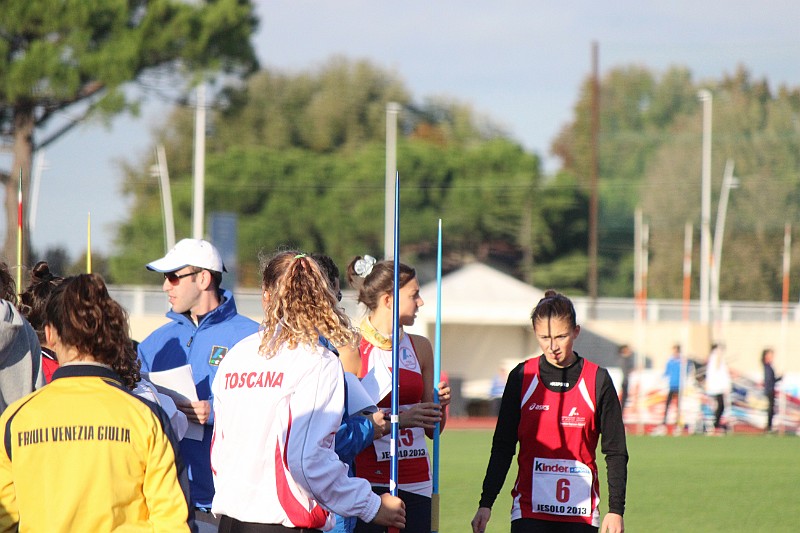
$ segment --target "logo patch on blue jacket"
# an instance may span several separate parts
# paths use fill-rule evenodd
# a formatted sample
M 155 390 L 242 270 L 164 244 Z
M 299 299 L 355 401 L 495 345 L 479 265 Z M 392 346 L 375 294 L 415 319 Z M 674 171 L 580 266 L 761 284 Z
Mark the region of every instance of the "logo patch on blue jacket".
M 213 366 L 218 366 L 223 359 L 227 353 L 228 349 L 227 347 L 219 346 L 213 346 L 210 353 L 209 364 Z

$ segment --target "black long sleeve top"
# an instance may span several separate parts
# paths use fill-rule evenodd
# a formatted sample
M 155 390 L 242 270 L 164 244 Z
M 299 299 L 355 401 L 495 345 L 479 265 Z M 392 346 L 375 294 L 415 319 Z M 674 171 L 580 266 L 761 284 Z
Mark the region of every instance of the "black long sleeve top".
M 777 377 L 771 364 L 765 362 L 764 367 L 764 391 L 766 395 L 774 395 L 777 383 L 779 381 L 783 378 Z
M 596 374 L 597 408 L 595 414 L 601 435 L 600 443 L 607 467 L 609 512 L 623 515 L 625 507 L 628 457 L 624 425 L 618 396 L 607 370 L 601 367 Z M 501 490 L 517 448 L 524 363 L 520 363 L 510 372 L 503 395 L 492 443 L 491 453 L 484 480 L 479 506 L 491 508 Z M 560 368 L 547 362 L 541 355 L 540 367 L 541 381 L 549 390 L 556 392 L 566 392 L 576 385 L 583 368 L 584 359 L 580 357 L 570 367 Z

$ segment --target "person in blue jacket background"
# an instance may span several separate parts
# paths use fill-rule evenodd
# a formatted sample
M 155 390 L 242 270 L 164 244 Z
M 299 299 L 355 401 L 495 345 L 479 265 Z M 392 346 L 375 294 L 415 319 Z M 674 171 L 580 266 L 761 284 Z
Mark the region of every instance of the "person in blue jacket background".
M 676 426 L 678 426 L 681 420 L 680 405 L 680 393 L 682 385 L 681 372 L 682 363 L 681 348 L 679 344 L 674 344 L 671 356 L 666 365 L 664 375 L 668 381 L 668 392 L 664 408 L 663 425 L 667 426 L 668 414 L 671 403 L 675 400 L 677 409 L 676 420 Z
M 341 425 L 335 436 L 335 451 L 341 461 L 349 465 L 348 476 L 354 477 L 355 457 L 375 440 L 385 436 L 390 430 L 390 425 L 384 418 L 383 411 L 378 411 L 354 374 L 345 372 L 346 387 L 345 410 Z M 331 290 L 340 303 L 342 298 L 339 279 L 340 271 L 331 257 L 322 254 L 313 254 L 312 258 L 317 262 L 326 276 Z M 344 517 L 336 514 L 336 524 L 331 533 L 353 533 L 357 521 L 356 517 Z M 326 339 L 322 339 L 332 351 L 338 354 L 342 350 L 357 350 L 357 345 L 334 347 Z

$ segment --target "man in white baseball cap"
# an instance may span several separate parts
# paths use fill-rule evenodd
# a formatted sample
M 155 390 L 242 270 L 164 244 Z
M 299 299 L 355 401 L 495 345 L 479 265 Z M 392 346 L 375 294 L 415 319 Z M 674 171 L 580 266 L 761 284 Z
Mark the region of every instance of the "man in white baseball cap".
M 199 402 L 175 402 L 179 409 L 186 414 L 189 421 L 205 425 L 202 441 L 185 438 L 181 441 L 181 454 L 189 470 L 191 498 L 196 510 L 195 518 L 198 522 L 219 523 L 210 512 L 214 491 L 210 460 L 210 448 L 213 425 L 211 386 L 219 364 L 227 352 L 236 342 L 258 330 L 258 323 L 238 313 L 232 292 L 221 288 L 222 274 L 226 270 L 218 250 L 208 241 L 197 239 L 183 239 L 163 257 L 147 264 L 145 268 L 164 274 L 162 289 L 167 293 L 171 307 L 167 315 L 171 321 L 150 334 L 138 347 L 139 358 L 142 363 L 142 372 L 163 371 L 191 364 Z
M 227 272 L 218 251 L 210 242 L 204 240 L 187 238 L 180 241 L 162 258 L 149 263 L 146 268 L 150 270 L 163 273 L 174 272 L 188 266 L 193 266 L 197 268 L 210 270 L 216 272 Z

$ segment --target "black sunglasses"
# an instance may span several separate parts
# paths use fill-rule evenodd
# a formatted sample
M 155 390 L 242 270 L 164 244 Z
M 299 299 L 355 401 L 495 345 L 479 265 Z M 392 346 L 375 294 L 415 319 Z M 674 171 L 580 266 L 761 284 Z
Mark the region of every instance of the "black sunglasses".
M 200 273 L 202 271 L 195 271 L 179 275 L 174 272 L 164 273 L 164 279 L 168 281 L 173 285 L 177 285 L 180 281 L 180 279 L 190 276 L 195 275 Z

